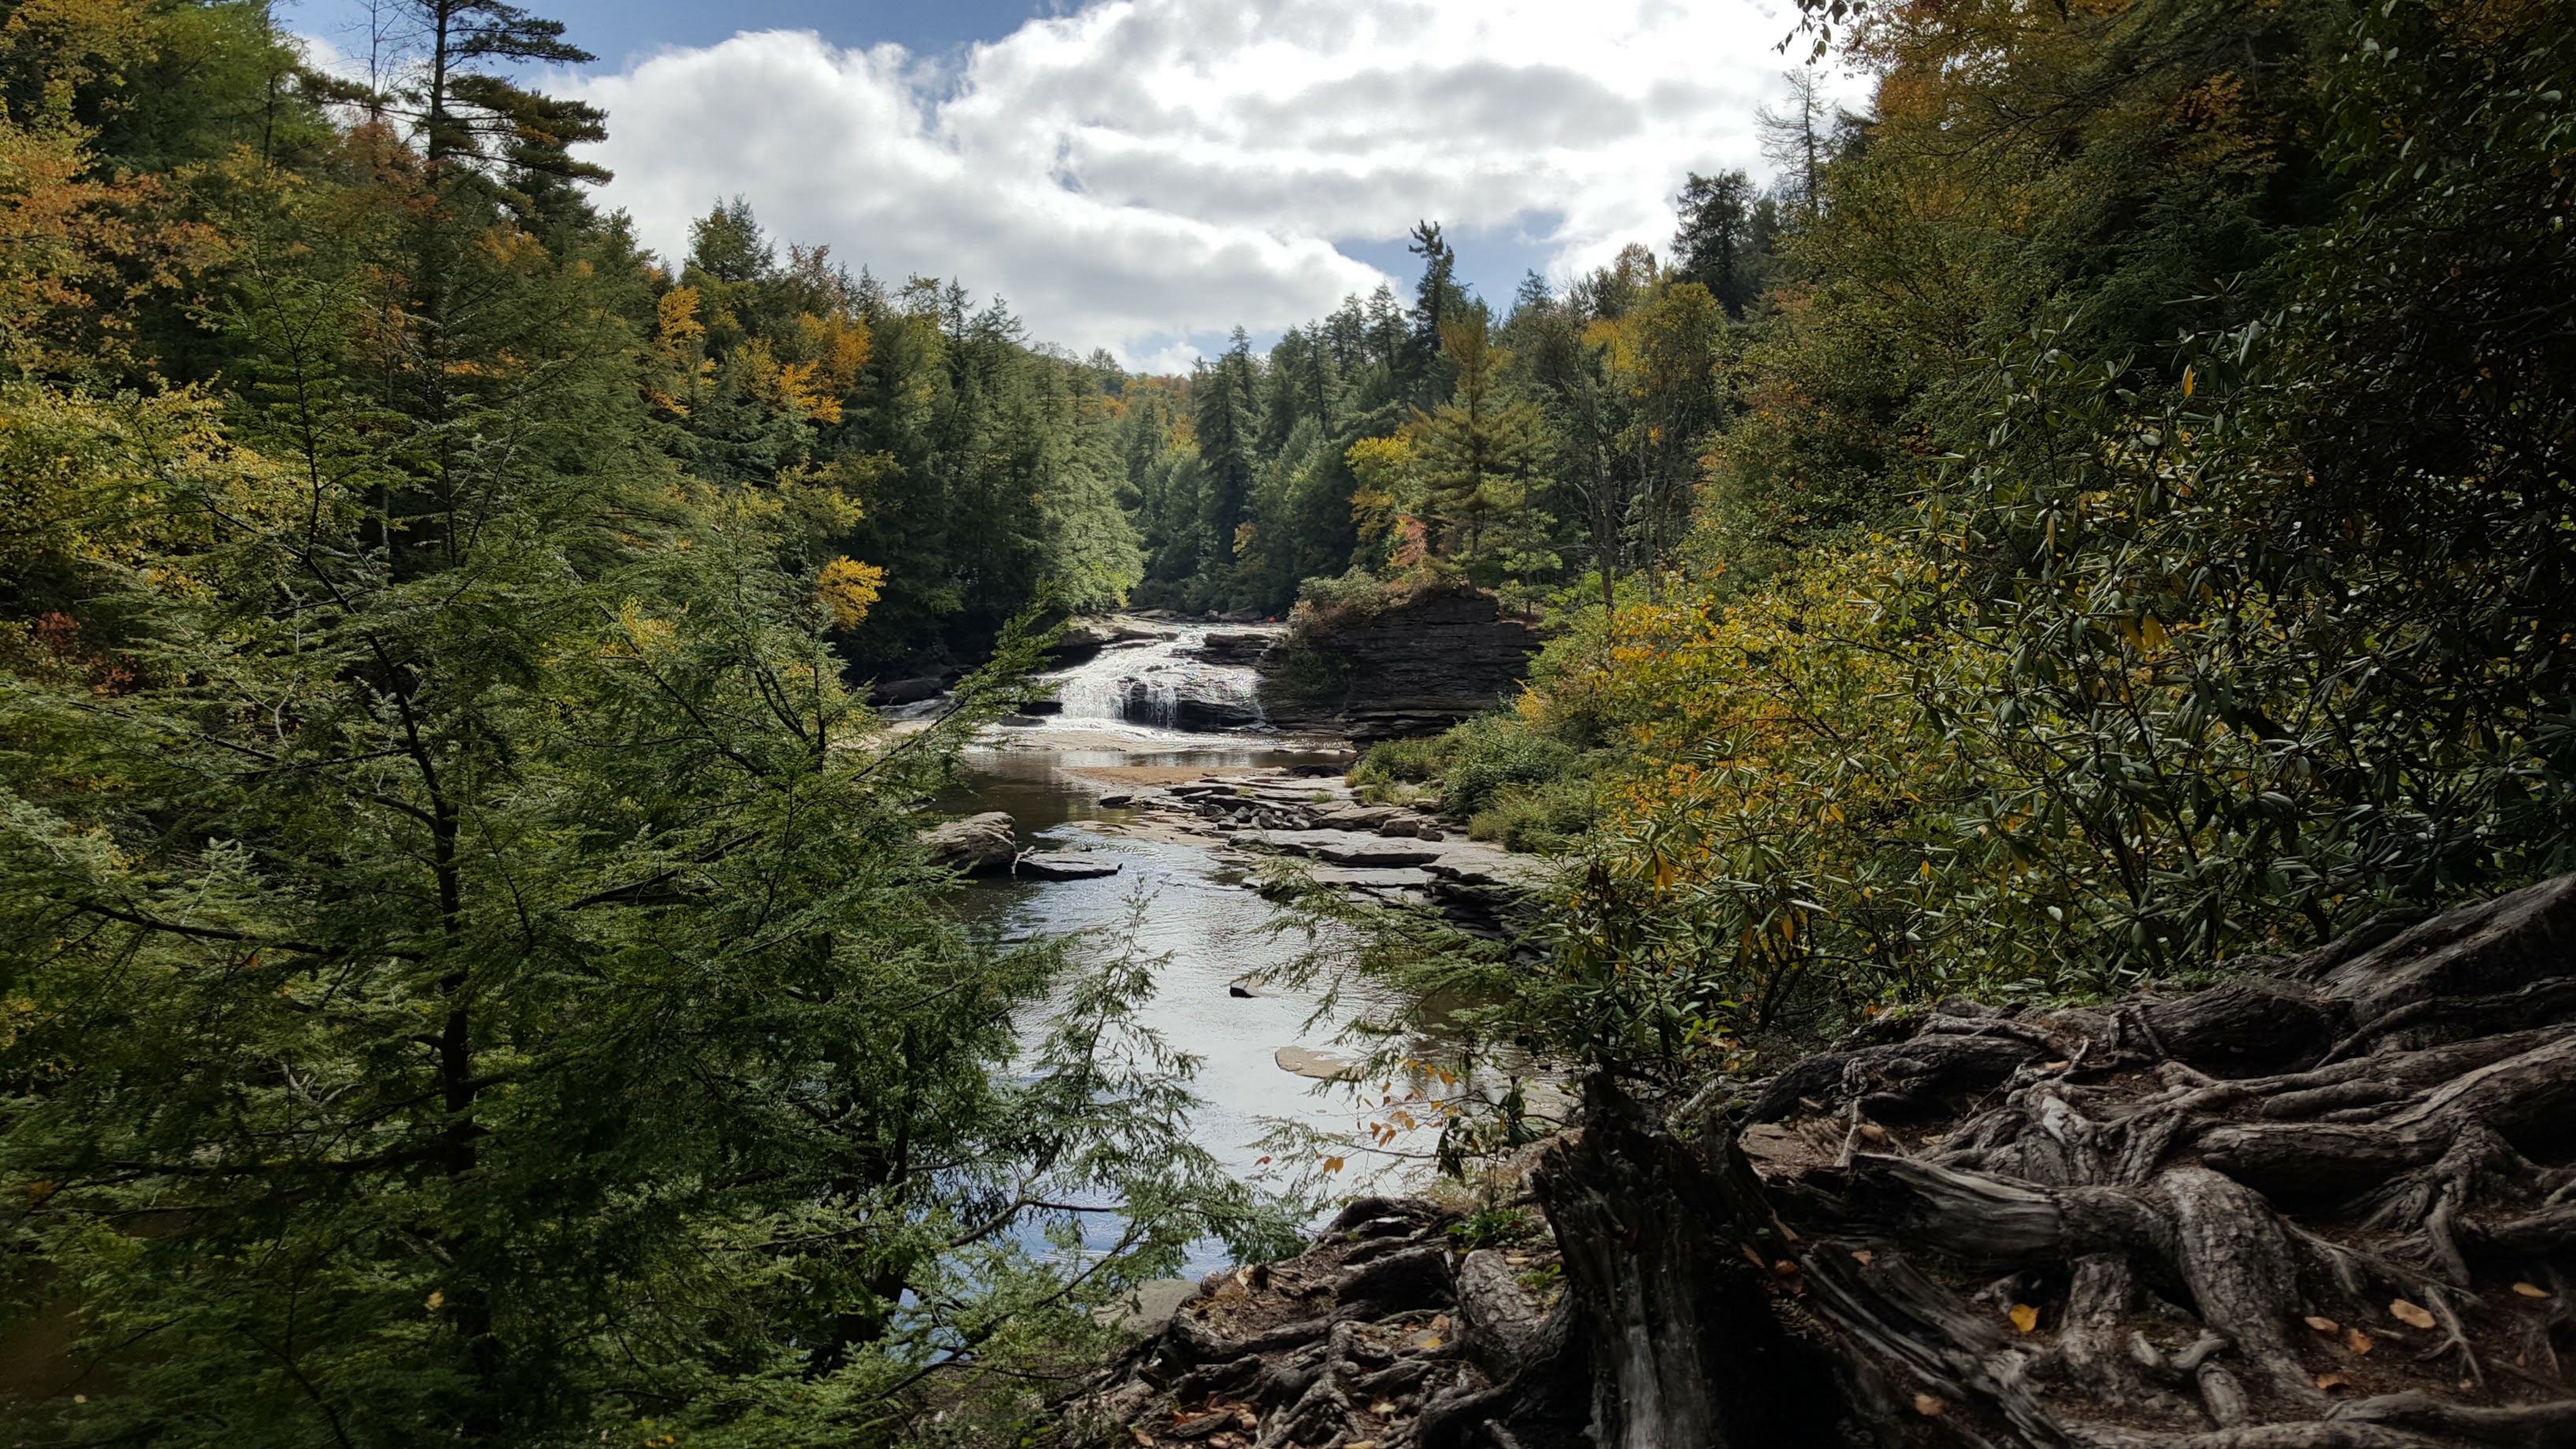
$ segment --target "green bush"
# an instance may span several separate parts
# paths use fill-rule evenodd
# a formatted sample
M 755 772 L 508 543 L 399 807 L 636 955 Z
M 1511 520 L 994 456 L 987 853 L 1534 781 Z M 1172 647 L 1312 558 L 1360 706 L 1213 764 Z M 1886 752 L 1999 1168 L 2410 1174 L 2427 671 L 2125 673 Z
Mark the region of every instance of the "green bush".
M 1562 850 L 1593 823 L 1598 811 L 1592 780 L 1608 756 L 1582 750 L 1516 715 L 1494 714 L 1472 719 L 1437 737 L 1382 742 L 1371 749 L 1349 776 L 1364 798 L 1380 802 L 1419 797 L 1423 786 L 1437 792 L 1445 815 L 1468 822 L 1471 838 L 1496 841 L 1515 851 Z
M 1511 715 L 1487 715 L 1468 720 L 1441 738 L 1450 748 L 1439 772 L 1445 810 L 1464 819 L 1489 809 L 1506 787 L 1539 785 L 1560 779 L 1576 768 L 1582 753 L 1566 742 L 1534 730 Z
M 1600 808 L 1589 776 L 1575 776 L 1534 786 L 1512 785 L 1499 791 L 1490 807 L 1473 815 L 1469 825 L 1469 838 L 1497 843 L 1517 853 L 1553 853 L 1565 851 L 1596 822 Z

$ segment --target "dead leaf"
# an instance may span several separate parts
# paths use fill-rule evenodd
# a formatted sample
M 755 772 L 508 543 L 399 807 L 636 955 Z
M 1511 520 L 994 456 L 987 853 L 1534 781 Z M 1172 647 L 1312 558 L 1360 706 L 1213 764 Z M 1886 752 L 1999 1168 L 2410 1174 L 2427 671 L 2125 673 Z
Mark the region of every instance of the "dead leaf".
M 2068 1060 L 2056 1060 L 2041 1064 L 2041 1071 L 2060 1071 L 2068 1068 L 2073 1064 Z
M 1452 1327 L 1449 1315 L 1443 1313 L 1434 1316 L 1429 1325 L 1431 1330 L 1438 1333 L 1445 1333 Z
M 1396 1411 L 1396 1407 L 1392 1402 L 1385 1400 L 1378 1400 L 1370 1405 L 1368 1412 L 1372 1415 L 1382 1417 L 1391 1415 Z
M 1922 1416 L 1936 1418 L 1945 1413 L 1948 1406 L 1945 1400 L 1927 1393 L 1918 1393 L 1913 1400 L 1913 1408 Z
M 2400 1321 L 2418 1329 L 2432 1329 L 2437 1321 L 2433 1314 L 2426 1309 L 2405 1299 L 2391 1301 L 2389 1308 L 2391 1315 Z
M 1750 1263 L 1757 1268 L 1765 1267 L 1765 1260 L 1759 1252 L 1749 1245 L 1740 1245 L 1741 1251 Z
M 2516 1294 L 2529 1298 L 2544 1299 L 2552 1296 L 2549 1291 L 2531 1283 L 2518 1281 L 2511 1286 Z
M 2326 1390 L 2348 1386 L 2349 1380 L 2343 1375 L 2336 1372 L 2317 1375 L 2316 1382 L 2319 1389 Z
M 1375 1440 L 1357 1440 L 1345 1445 L 1343 1449 L 1376 1449 Z
M 2039 1312 L 2035 1307 L 2024 1304 L 2016 1304 L 2010 1309 L 2008 1317 L 2021 1333 L 2029 1333 L 2035 1331 L 2039 1318 Z
M 1783 1259 L 1773 1264 L 1773 1270 L 1778 1277 L 1787 1278 L 1796 1276 L 1800 1270 L 1798 1265 L 1793 1261 Z
M 2309 1315 L 2304 1320 L 2309 1327 L 2321 1334 L 2334 1335 L 2340 1331 L 2340 1326 L 2335 1320 L 2321 1316 Z
M 1871 1265 L 1874 1261 L 1874 1253 L 1869 1250 L 1856 1250 L 1851 1253 L 1852 1258 L 1860 1265 L 1866 1267 Z
M 1442 1346 L 1443 1339 L 1435 1335 L 1424 1338 L 1419 1346 L 1425 1351 L 1436 1350 Z M 1345 1449 L 1350 1449 L 1350 1446 L 1345 1446 Z
M 2345 1345 L 2354 1355 L 2367 1355 L 2373 1350 L 2374 1342 L 2369 1335 L 2356 1327 L 2345 1335 Z

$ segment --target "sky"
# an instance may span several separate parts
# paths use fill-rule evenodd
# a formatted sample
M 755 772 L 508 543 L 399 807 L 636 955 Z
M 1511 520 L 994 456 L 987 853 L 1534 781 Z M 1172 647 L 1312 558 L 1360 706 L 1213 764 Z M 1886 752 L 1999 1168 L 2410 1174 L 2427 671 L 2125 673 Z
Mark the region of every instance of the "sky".
M 1407 297 L 1419 267 L 1404 245 L 1416 220 L 1440 220 L 1459 254 L 1461 278 L 1499 307 L 1532 269 L 1561 285 L 1637 241 L 1664 252 L 1674 227 L 1669 204 L 1689 174 L 1742 167 L 1764 177 L 1753 120 L 1806 50 L 1779 48 L 1796 23 L 1790 0 L 808 0 L 718 4 L 665 0 L 526 0 L 599 60 L 536 79 L 607 109 L 611 138 L 590 155 L 617 173 L 599 200 L 632 215 L 645 242 L 670 257 L 685 253 L 689 223 L 723 198 L 744 197 L 775 240 L 829 245 L 835 259 L 893 282 L 929 274 L 1008 301 L 1035 339 L 1165 372 L 1221 349 L 1235 325 L 1264 341 L 1386 281 Z M 365 0 L 302 0 L 285 17 L 322 52 L 364 54 Z M 1856 103 L 1860 86 L 1831 77 L 1834 92 Z

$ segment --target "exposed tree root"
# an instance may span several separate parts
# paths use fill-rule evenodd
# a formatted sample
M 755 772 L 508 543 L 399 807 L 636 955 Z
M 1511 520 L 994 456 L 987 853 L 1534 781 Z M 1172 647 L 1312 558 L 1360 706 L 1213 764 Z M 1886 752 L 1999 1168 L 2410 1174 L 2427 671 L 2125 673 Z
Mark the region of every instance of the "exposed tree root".
M 1537 1181 L 1550 1214 L 1580 1202 L 1581 1222 L 1640 1222 L 1614 1183 L 1622 1170 L 1697 1186 L 1710 1257 L 1786 1256 L 1796 1271 L 1745 1274 L 1798 1345 L 1837 1358 L 1844 1442 L 2135 1449 L 2359 1449 L 2473 1445 L 2576 1446 L 2576 1398 L 2563 1379 L 2576 1214 L 2576 877 L 2437 918 L 2388 927 L 2185 999 L 2009 1015 L 1949 1001 L 1904 1037 L 1816 1057 L 1783 1074 L 1742 1108 L 1671 1121 L 1603 1086 L 1588 1094 L 1584 1140 L 1564 1145 Z M 1710 1271 L 1670 1262 L 1676 1238 L 1632 1242 L 1594 1229 L 1567 1269 L 1595 1342 L 1655 1311 L 1631 1282 Z M 1596 1357 L 1598 1428 L 1687 1398 L 1671 1348 L 1649 1341 Z M 1751 1448 L 1794 1441 L 1727 1433 L 1690 1416 L 1616 1441 Z
M 1129 1399 L 1128 1433 L 1150 1440 L 1210 1436 L 1206 1406 L 1244 1405 L 1213 1434 L 1251 1449 L 1576 1444 L 1606 1449 L 1779 1449 L 1961 1445 L 1990 1449 L 2576 1449 L 2576 1395 L 2566 1382 L 2576 1283 L 2576 876 L 2434 919 L 2385 922 L 2321 952 L 2180 1000 L 2140 999 L 2113 1008 L 2007 1013 L 1950 1000 L 1904 1034 L 1802 1062 L 1742 1104 L 1658 1110 L 1600 1079 L 1586 1084 L 1582 1129 L 1551 1145 L 1532 1180 L 1563 1253 L 1564 1300 L 1539 1305 L 1491 1261 L 1457 1263 L 1404 1207 L 1364 1204 L 1269 1287 L 1267 1315 L 1229 1323 L 1221 1287 L 1183 1313 L 1138 1372 L 1167 1396 Z M 1458 1354 L 1388 1346 L 1385 1323 L 1419 1322 L 1434 1297 L 1459 1318 Z M 1373 1231 L 1406 1238 L 1381 1248 L 1347 1240 Z

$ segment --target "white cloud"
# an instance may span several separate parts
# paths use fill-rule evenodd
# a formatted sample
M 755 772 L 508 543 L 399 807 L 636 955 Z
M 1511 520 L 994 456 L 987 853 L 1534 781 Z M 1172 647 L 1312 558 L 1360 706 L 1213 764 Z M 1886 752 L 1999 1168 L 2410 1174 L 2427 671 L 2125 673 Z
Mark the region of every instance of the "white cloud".
M 1687 171 L 1760 166 L 1752 111 L 1778 93 L 1793 8 L 1760 0 L 1506 0 L 1435 4 L 1372 0 L 1111 0 L 973 48 L 952 72 L 925 68 L 896 46 L 843 51 L 798 31 L 745 34 L 710 48 L 667 51 L 616 74 L 564 81 L 562 87 L 609 109 L 612 138 L 596 154 L 618 174 L 603 199 L 633 213 L 648 243 L 677 255 L 691 221 L 719 198 L 745 195 L 774 236 L 830 244 L 836 256 L 895 280 L 918 272 L 1005 294 L 1036 336 L 1083 350 L 1104 345 L 1132 364 L 1168 366 L 1236 322 L 1263 332 L 1313 317 L 1384 278 L 1331 243 L 1394 239 L 1424 216 L 1468 235 L 1539 214 L 1563 219 L 1545 243 L 1558 278 L 1601 262 L 1630 240 L 1660 247 L 1672 231 L 1668 203 Z

